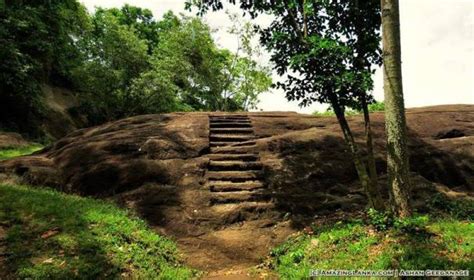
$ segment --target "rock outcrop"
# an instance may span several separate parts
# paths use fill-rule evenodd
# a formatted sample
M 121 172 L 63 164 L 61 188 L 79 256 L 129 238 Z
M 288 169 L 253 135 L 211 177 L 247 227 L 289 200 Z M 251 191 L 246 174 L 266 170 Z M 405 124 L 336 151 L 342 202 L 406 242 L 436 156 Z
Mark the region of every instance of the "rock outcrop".
M 357 181 L 357 176 L 335 117 L 317 117 L 293 113 L 267 112 L 262 113 L 179 113 L 137 116 L 91 128 L 75 131 L 43 150 L 33 155 L 0 162 L 0 173 L 16 176 L 30 184 L 51 186 L 67 192 L 110 198 L 127 207 L 133 208 L 162 233 L 174 236 L 189 255 L 191 264 L 203 269 L 218 269 L 218 265 L 250 264 L 265 254 L 266 250 L 282 240 L 307 219 L 337 211 L 358 211 L 366 206 L 365 196 Z M 472 196 L 474 191 L 474 105 L 452 105 L 410 109 L 407 114 L 411 166 L 414 180 L 414 203 L 422 210 L 425 201 L 437 191 L 457 196 Z M 377 161 L 381 189 L 385 190 L 385 142 L 383 113 L 373 113 L 372 117 Z M 355 135 L 363 144 L 364 125 L 360 115 L 349 118 Z M 242 238 L 254 238 L 254 244 L 242 243 Z M 209 268 L 210 259 L 223 260 Z

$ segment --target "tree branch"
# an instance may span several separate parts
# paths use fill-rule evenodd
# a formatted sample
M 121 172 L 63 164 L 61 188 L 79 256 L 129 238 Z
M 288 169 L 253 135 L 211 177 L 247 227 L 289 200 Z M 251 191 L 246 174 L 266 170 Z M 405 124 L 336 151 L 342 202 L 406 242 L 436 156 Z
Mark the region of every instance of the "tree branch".
M 291 9 L 287 0 L 285 0 L 284 3 L 289 16 L 290 22 L 290 23 L 295 30 L 296 35 L 297 33 L 298 38 L 302 43 L 306 44 L 306 41 L 302 32 L 301 31 L 300 27 L 296 20 L 296 16 L 294 14 L 292 9 Z

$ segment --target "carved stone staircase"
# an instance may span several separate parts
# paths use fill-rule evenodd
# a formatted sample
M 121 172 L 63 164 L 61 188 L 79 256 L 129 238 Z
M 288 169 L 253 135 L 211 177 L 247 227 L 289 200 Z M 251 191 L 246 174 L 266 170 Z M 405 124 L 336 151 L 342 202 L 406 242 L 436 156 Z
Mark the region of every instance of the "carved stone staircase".
M 256 152 L 255 137 L 251 121 L 246 115 L 238 115 L 232 114 L 220 115 L 216 114 L 209 117 L 210 127 L 209 139 L 210 143 L 209 165 L 206 174 L 206 182 L 205 187 L 210 193 L 210 206 L 216 214 L 228 216 L 234 221 L 238 221 L 258 218 L 260 214 L 274 208 L 270 195 L 262 178 L 262 165 Z

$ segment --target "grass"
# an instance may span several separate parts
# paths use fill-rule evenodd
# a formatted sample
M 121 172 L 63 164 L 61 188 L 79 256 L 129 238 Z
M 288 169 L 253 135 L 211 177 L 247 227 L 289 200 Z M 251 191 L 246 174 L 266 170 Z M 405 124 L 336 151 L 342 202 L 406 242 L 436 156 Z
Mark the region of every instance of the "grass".
M 0 160 L 3 160 L 20 156 L 27 155 L 42 149 L 43 147 L 42 145 L 38 144 L 33 144 L 23 147 L 14 147 L 10 148 L 0 149 Z
M 368 109 L 370 113 L 378 112 L 382 112 L 386 109 L 385 108 L 384 102 L 376 102 L 368 105 Z M 313 114 L 314 116 L 321 117 L 335 116 L 335 115 L 334 111 L 330 108 L 328 110 L 321 112 L 316 110 Z M 346 116 L 353 116 L 362 114 L 362 112 L 363 111 L 346 108 L 345 113 Z
M 361 220 L 351 220 L 321 227 L 315 227 L 312 234 L 300 233 L 272 251 L 270 263 L 272 268 L 277 272 L 282 279 L 307 279 L 311 270 L 320 269 L 360 269 L 375 270 L 398 269 L 418 270 L 435 269 L 445 269 L 474 270 L 474 215 L 466 217 L 465 213 L 472 213 L 473 206 L 471 201 L 469 206 L 462 205 L 466 210 L 464 214 L 465 218 L 459 218 L 448 215 L 438 215 L 434 218 L 419 215 L 409 219 L 396 220 L 391 224 L 382 229 L 380 216 L 369 221 Z
M 146 226 L 145 222 L 108 202 L 66 194 L 46 189 L 35 189 L 25 186 L 0 184 L 0 225 L 7 229 L 6 237 L 6 265 L 16 278 L 25 279 L 113 279 L 122 278 L 145 279 L 187 279 L 193 277 L 194 272 L 181 264 L 175 243 L 158 235 Z

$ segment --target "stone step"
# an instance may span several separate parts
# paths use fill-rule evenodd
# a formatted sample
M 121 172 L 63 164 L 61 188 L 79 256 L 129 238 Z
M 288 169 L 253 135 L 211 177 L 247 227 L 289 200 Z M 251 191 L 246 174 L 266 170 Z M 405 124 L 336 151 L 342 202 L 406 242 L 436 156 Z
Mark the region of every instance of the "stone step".
M 211 134 L 209 137 L 210 141 L 221 142 L 242 142 L 249 141 L 255 138 L 253 135 L 249 135 L 233 134 Z
M 252 145 L 250 146 L 230 146 L 212 147 L 210 148 L 210 152 L 216 154 L 233 154 L 252 153 L 258 150 L 256 145 Z
M 232 141 L 210 141 L 209 143 L 210 147 L 214 147 L 229 146 L 241 147 L 242 146 L 253 146 L 255 145 L 255 141 L 247 141 L 243 142 L 236 140 Z
M 243 154 L 209 154 L 207 155 L 209 159 L 214 160 L 225 160 L 223 161 L 229 160 L 233 160 L 252 161 L 257 161 L 259 157 L 259 155 L 258 154 L 250 153 L 245 153 Z
M 250 117 L 246 115 L 231 115 L 225 114 L 227 115 L 213 115 L 209 116 L 210 119 L 215 118 L 244 118 L 248 119 Z
M 209 121 L 210 123 L 217 122 L 250 122 L 252 121 L 248 118 L 210 118 Z
M 260 171 L 208 171 L 206 175 L 209 181 L 210 180 L 223 180 L 235 182 L 239 182 L 253 180 L 257 180 L 261 178 L 262 176 L 262 172 Z
M 256 143 L 256 141 L 252 140 L 247 140 L 249 141 L 239 142 L 232 144 L 233 147 L 250 146 L 254 146 Z
M 249 118 L 249 116 L 245 114 L 212 114 L 214 115 L 209 115 L 209 118 Z
M 208 170 L 213 171 L 236 171 L 257 170 L 261 170 L 262 166 L 260 162 L 256 162 L 236 161 L 238 160 L 232 161 L 220 161 L 210 160 L 208 168 Z
M 234 142 L 221 142 L 213 141 L 209 143 L 210 145 L 210 147 L 217 147 L 230 146 L 230 145 L 239 143 L 238 141 Z
M 243 128 L 212 128 L 211 127 L 210 132 L 211 136 L 213 134 L 253 134 L 253 130 L 254 129 L 245 127 Z
M 231 119 L 225 118 L 227 119 L 221 118 L 223 119 L 219 118 L 220 119 L 211 119 L 209 120 L 210 124 L 223 123 L 251 123 L 250 119 Z
M 265 187 L 263 183 L 261 181 L 257 181 L 237 182 L 239 183 L 224 181 L 209 181 L 207 184 L 211 192 L 224 192 L 245 191 L 249 191 L 261 189 Z
M 210 122 L 210 126 L 211 130 L 213 128 L 251 128 L 252 126 L 250 122 L 215 122 L 217 123 Z
M 213 194 L 210 200 L 211 205 L 220 204 L 230 203 L 247 202 L 254 201 L 252 202 L 261 201 L 268 201 L 272 198 L 268 193 L 257 190 L 255 191 L 244 191 L 222 192 L 217 192 Z

